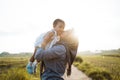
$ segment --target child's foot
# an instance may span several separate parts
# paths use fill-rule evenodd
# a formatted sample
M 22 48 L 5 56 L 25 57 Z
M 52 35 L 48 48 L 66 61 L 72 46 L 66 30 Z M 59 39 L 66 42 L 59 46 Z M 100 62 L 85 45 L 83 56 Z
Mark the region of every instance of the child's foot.
M 27 71 L 29 74 L 33 74 L 33 71 L 32 62 L 29 62 L 26 67 Z
M 33 73 L 36 73 L 36 68 L 37 62 L 35 62 L 37 61 L 33 62 L 32 66 L 33 68 Z

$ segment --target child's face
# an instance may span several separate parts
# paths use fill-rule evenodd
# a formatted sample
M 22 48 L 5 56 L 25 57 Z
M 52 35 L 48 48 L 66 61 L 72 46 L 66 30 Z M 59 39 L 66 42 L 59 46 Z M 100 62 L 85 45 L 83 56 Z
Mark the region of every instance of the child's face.
M 61 22 L 58 22 L 56 26 L 54 26 L 54 28 L 57 33 L 57 35 L 61 35 L 61 34 L 64 30 L 65 25 Z

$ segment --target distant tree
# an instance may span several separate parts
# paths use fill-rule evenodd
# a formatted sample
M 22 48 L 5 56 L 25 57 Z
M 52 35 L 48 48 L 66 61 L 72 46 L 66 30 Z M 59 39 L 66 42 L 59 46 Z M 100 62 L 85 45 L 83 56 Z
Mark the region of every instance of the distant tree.
M 120 47 L 118 50 L 119 54 L 120 52 Z
M 10 53 L 9 52 L 5 52 L 5 51 L 0 54 L 2 55 L 9 55 Z

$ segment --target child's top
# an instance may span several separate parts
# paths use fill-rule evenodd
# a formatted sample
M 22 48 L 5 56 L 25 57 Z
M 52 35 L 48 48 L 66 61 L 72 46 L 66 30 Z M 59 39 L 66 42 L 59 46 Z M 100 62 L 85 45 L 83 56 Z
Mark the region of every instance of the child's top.
M 41 47 L 41 43 L 43 42 L 45 35 L 49 34 L 50 32 L 54 32 L 54 34 L 51 41 L 48 42 L 45 48 L 46 49 L 51 48 L 54 44 L 60 40 L 60 36 L 58 36 L 56 31 L 54 29 L 50 31 L 47 33 L 43 33 L 36 39 L 35 44 L 34 46 L 38 48 Z

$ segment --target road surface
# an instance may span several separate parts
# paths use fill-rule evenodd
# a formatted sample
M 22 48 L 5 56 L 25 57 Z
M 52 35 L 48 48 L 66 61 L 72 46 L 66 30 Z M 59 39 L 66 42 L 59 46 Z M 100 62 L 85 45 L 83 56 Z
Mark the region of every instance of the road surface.
M 64 79 L 67 80 L 93 80 L 87 76 L 82 72 L 76 68 L 77 67 L 72 66 L 72 72 L 70 77 L 66 77 L 66 75 L 64 75 Z

